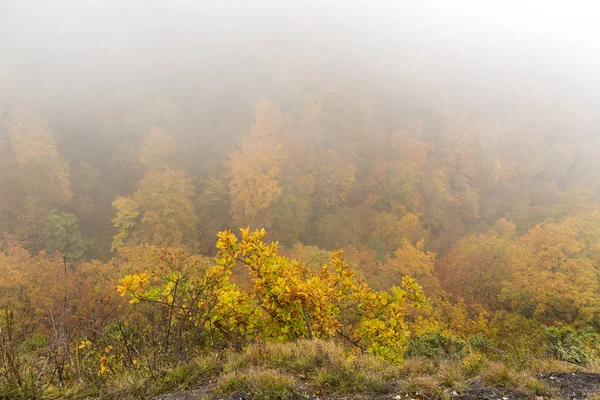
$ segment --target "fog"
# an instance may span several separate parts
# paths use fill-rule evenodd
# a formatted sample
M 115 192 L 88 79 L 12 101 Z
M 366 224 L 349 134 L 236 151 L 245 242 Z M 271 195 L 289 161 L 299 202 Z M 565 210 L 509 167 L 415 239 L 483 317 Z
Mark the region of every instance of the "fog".
M 573 397 L 598 399 L 600 345 L 600 8 L 576 2 L 523 1 L 57 0 L 0 0 L 0 398 L 212 398 L 265 400 L 311 398 L 407 398 L 448 399 Z
M 368 232 L 357 238 L 332 239 L 323 226 L 340 211 L 364 206 L 374 213 L 391 211 L 419 215 L 435 250 L 445 253 L 460 234 L 488 229 L 498 218 L 510 218 L 524 232 L 535 224 L 564 215 L 550 210 L 582 184 L 595 200 L 598 189 L 596 133 L 600 62 L 600 32 L 592 6 L 543 2 L 493 2 L 293 1 L 3 1 L 0 5 L 0 142 L 5 144 L 6 187 L 2 188 L 1 229 L 24 240 L 33 251 L 45 246 L 26 230 L 46 229 L 25 205 L 34 197 L 48 208 L 76 215 L 82 232 L 96 242 L 88 254 L 106 258 L 115 229 L 113 199 L 134 194 L 148 168 L 139 161 L 155 127 L 165 130 L 165 140 L 173 140 L 170 169 L 185 171 L 194 184 L 194 206 L 206 213 L 195 234 L 205 237 L 200 248 L 207 251 L 216 230 L 241 224 L 263 225 L 272 228 L 273 236 L 289 245 L 297 241 L 332 248 L 350 243 L 371 246 Z M 261 124 L 260 101 L 266 98 L 268 111 L 285 122 L 272 140 L 282 145 L 285 161 L 277 162 L 276 196 L 236 221 L 234 170 L 229 163 L 246 142 L 252 143 L 252 126 Z M 14 140 L 20 132 L 14 110 L 25 110 L 35 116 L 34 126 L 46 124 L 60 160 L 65 159 L 73 198 L 62 203 L 45 202 L 45 195 L 27 188 L 25 166 Z M 417 178 L 422 188 L 402 186 L 401 193 L 417 191 L 424 202 L 412 206 L 395 198 L 380 205 L 382 187 L 372 182 L 378 160 L 401 160 L 400 152 L 386 153 L 395 132 L 405 131 L 428 147 L 424 175 Z M 300 211 L 291 180 L 307 175 L 318 187 L 328 180 L 317 164 L 323 157 L 337 167 L 353 169 L 349 188 L 333 187 L 341 200 L 329 204 L 325 191 L 305 200 L 311 207 L 299 222 L 282 221 L 275 210 Z M 426 205 L 432 191 L 425 187 L 437 170 L 445 173 L 455 203 L 473 210 L 459 217 L 459 228 L 448 238 L 449 221 L 444 228 L 435 212 L 451 219 L 460 214 L 454 207 Z M 208 181 L 214 177 L 221 185 L 220 200 L 206 206 Z M 473 162 L 469 173 L 447 165 Z M 496 175 L 508 168 L 512 171 L 504 184 Z M 485 173 L 501 181 L 490 188 Z M 23 229 L 27 217 L 38 223 Z M 297 223 L 297 233 L 282 232 Z M 297 147 L 310 149 L 303 155 L 296 154 Z M 344 230 L 350 229 L 348 221 L 339 223 Z M 310 114 L 310 104 L 320 111 Z
M 293 58 L 315 58 L 314 62 L 327 64 L 331 74 L 374 84 L 381 75 L 373 76 L 374 70 L 421 69 L 421 63 L 438 71 L 468 75 L 471 81 L 491 79 L 516 79 L 511 84 L 518 85 L 536 75 L 569 81 L 567 86 L 586 87 L 596 78 L 600 58 L 597 38 L 600 33 L 594 17 L 596 9 L 575 4 L 554 4 L 550 2 L 498 2 L 494 5 L 475 2 L 458 2 L 450 6 L 447 2 L 424 1 L 414 5 L 408 2 L 264 1 L 214 1 L 105 1 L 58 2 L 4 0 L 1 6 L 2 68 L 22 84 L 36 87 L 61 85 L 60 91 L 93 87 L 98 90 L 130 87 L 185 86 L 216 79 L 222 83 L 233 81 L 240 85 L 257 80 L 259 85 L 269 85 L 274 67 Z

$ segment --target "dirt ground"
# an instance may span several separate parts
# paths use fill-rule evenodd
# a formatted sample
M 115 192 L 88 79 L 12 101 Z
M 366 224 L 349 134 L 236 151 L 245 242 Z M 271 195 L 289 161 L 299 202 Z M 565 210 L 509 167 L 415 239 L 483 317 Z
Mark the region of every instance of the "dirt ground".
M 585 400 L 589 395 L 600 391 L 600 374 L 581 372 L 574 372 L 570 373 L 550 373 L 538 375 L 536 378 L 557 389 L 560 397 L 565 400 Z M 542 400 L 542 398 L 533 398 L 515 389 L 501 388 L 484 386 L 475 383 L 472 387 L 463 393 L 452 397 L 453 400 Z M 190 390 L 158 396 L 153 400 L 193 400 L 198 399 L 203 395 L 207 394 L 206 387 L 194 390 Z M 385 397 L 362 397 L 340 398 L 334 400 L 396 400 L 399 396 L 391 396 Z M 235 396 L 231 396 L 223 400 L 252 400 L 249 395 L 241 394 Z M 314 397 L 310 400 L 323 400 Z
M 580 372 L 573 372 L 571 373 L 550 373 L 538 375 L 536 378 L 557 389 L 561 399 L 568 400 L 585 400 L 589 395 L 600 391 L 600 374 Z M 454 400 L 536 400 L 518 390 L 481 386 L 475 385 L 464 393 L 453 397 Z
M 464 393 L 453 397 L 456 400 L 531 400 L 531 398 L 525 394 L 514 389 L 489 387 L 485 386 L 474 386 Z
M 545 382 L 554 387 L 558 388 L 562 398 L 570 400 L 583 399 L 587 398 L 587 396 L 600 390 L 600 374 L 581 372 L 574 372 L 572 373 L 550 373 L 537 376 L 538 379 Z

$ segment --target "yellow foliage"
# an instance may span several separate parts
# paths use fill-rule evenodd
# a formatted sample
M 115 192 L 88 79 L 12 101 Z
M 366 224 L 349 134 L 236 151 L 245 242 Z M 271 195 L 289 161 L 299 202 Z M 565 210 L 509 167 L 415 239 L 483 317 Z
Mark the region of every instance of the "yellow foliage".
M 416 307 L 427 306 L 427 301 L 414 278 L 404 277 L 401 287 L 394 287 L 389 291 L 374 291 L 358 278 L 343 260 L 343 251 L 332 252 L 330 265 L 323 265 L 320 271 L 314 271 L 298 261 L 278 255 L 278 243 L 263 243 L 266 232 L 262 230 L 241 229 L 240 241 L 230 230 L 219 233 L 217 263 L 231 268 L 238 262 L 245 264 L 252 275 L 254 300 L 263 313 L 262 337 L 280 341 L 308 337 L 329 338 L 339 336 L 361 348 L 392 360 L 402 359 L 403 350 L 410 335 L 404 320 L 405 313 L 409 304 Z

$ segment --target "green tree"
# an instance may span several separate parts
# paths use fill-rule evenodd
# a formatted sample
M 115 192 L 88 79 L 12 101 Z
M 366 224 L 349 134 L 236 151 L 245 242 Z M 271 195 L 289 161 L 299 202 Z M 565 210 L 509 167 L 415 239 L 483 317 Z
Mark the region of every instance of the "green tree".
M 84 238 L 79 229 L 79 222 L 76 216 L 70 213 L 59 213 L 55 211 L 49 217 L 43 235 L 45 244 L 45 248 L 48 253 L 53 253 L 58 251 L 64 255 L 70 260 L 77 260 L 81 258 L 89 246 L 89 242 Z
M 113 203 L 116 213 L 113 223 L 118 233 L 114 236 L 112 247 L 113 251 L 123 244 L 135 244 L 144 243 L 157 245 L 162 242 L 166 245 L 193 248 L 197 245 L 196 237 L 198 219 L 195 207 L 195 188 L 190 182 L 185 172 L 167 168 L 163 170 L 151 170 L 138 182 L 137 189 L 131 197 L 119 197 Z

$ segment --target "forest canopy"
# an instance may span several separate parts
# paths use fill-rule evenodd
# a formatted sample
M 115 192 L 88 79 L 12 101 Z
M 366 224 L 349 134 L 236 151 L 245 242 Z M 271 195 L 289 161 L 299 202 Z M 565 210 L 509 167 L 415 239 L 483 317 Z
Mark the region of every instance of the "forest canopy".
M 191 6 L 182 14 L 160 2 L 153 5 L 132 1 L 113 8 L 100 4 L 76 7 L 71 12 L 41 4 L 6 5 L 7 24 L 1 28 L 0 93 L 0 300 L 2 332 L 13 329 L 10 341 L 34 352 L 46 348 L 48 363 L 34 367 L 13 348 L 3 348 L 6 361 L 0 376 L 22 388 L 25 375 L 44 377 L 46 364 L 54 363 L 51 380 L 81 379 L 98 387 L 105 376 L 131 369 L 156 377 L 199 349 L 241 348 L 257 341 L 291 342 L 303 339 L 339 340 L 350 348 L 396 363 L 417 350 L 416 339 L 436 334 L 467 341 L 480 335 L 499 340 L 513 324 L 522 327 L 516 338 L 551 327 L 600 331 L 600 154 L 598 78 L 586 24 L 580 25 L 582 40 L 559 40 L 556 31 L 542 31 L 544 18 L 532 20 L 532 29 L 515 32 L 486 22 L 509 17 L 503 13 L 478 22 L 458 6 L 455 17 L 416 6 L 383 13 L 304 4 L 291 13 L 281 4 L 260 1 L 260 6 Z M 156 359 L 156 348 L 165 353 L 165 360 Z

